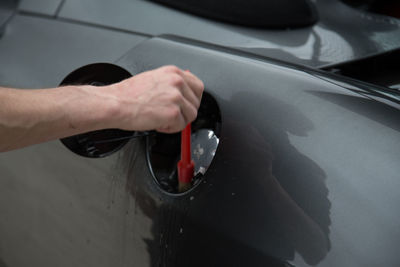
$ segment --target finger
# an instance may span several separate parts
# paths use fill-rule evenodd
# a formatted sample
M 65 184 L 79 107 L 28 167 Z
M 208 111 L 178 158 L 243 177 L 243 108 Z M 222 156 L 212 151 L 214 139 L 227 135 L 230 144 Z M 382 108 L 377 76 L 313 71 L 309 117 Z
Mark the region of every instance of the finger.
M 180 131 L 183 130 L 186 125 L 183 115 L 179 115 L 181 116 L 175 120 L 168 125 L 166 126 L 161 127 L 155 130 L 159 131 L 157 132 L 170 133 L 175 133 Z
M 161 123 L 159 128 L 156 128 L 157 131 L 165 133 L 173 133 L 181 131 L 186 125 L 185 119 L 182 112 L 180 107 L 178 107 L 179 113 L 177 116 L 173 115 L 168 115 L 168 109 L 170 112 L 170 108 L 169 108 L 162 113 L 166 116 L 160 118 L 162 123 Z
M 188 124 L 195 120 L 197 116 L 197 108 L 191 103 L 188 100 L 184 99 L 180 106 L 182 115 L 184 119 L 184 124 L 182 129 Z
M 171 65 L 167 66 L 166 66 L 159 68 L 159 69 L 166 72 L 173 73 L 180 75 L 185 81 L 189 86 L 199 100 L 201 99 L 202 94 L 204 90 L 204 85 L 202 81 L 188 70 L 183 71 L 183 70 L 175 66 Z
M 190 72 L 189 71 L 185 71 L 183 72 L 182 73 L 182 77 L 183 77 L 185 81 L 200 101 L 202 94 L 204 90 L 204 85 L 202 81 L 196 76 Z
M 200 99 L 196 96 L 194 92 L 185 81 L 183 84 L 184 85 L 180 88 L 179 88 L 184 98 L 190 102 L 196 109 L 198 109 L 200 105 Z

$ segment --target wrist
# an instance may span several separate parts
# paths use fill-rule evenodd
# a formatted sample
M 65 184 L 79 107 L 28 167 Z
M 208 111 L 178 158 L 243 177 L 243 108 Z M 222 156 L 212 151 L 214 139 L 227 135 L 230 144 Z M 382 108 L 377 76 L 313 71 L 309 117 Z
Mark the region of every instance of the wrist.
M 77 131 L 84 132 L 110 128 L 115 128 L 115 120 L 118 116 L 118 101 L 110 94 L 111 88 L 108 86 L 102 86 L 100 87 L 88 85 L 83 85 L 79 86 L 72 86 L 73 96 L 69 103 L 73 106 L 67 109 L 72 111 L 69 117 L 70 126 L 79 130 Z
M 121 121 L 124 117 L 122 113 L 121 105 L 121 100 L 117 97 L 116 90 L 118 90 L 114 83 L 110 85 L 98 87 L 92 86 L 91 90 L 96 99 L 92 104 L 93 104 L 98 113 L 95 119 L 97 129 L 121 128 Z

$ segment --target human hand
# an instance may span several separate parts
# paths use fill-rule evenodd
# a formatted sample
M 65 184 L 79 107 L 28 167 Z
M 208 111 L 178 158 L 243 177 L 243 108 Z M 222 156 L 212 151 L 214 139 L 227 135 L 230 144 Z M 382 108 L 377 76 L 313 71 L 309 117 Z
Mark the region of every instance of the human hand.
M 136 130 L 140 131 L 157 129 L 155 130 L 166 133 L 171 133 L 180 131 L 197 117 L 197 111 L 200 105 L 202 94 L 204 90 L 204 84 L 200 79 L 188 71 L 184 71 L 174 66 L 165 66 L 157 69 L 141 73 L 135 76 L 112 85 L 106 86 L 105 90 L 109 93 L 116 103 L 113 114 L 113 123 L 112 127 L 128 130 Z

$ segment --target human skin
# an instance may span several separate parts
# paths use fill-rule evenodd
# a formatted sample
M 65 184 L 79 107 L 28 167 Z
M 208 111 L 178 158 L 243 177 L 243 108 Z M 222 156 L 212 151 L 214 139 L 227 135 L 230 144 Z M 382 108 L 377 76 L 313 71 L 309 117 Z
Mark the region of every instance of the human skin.
M 160 68 L 142 73 L 130 78 L 111 85 L 98 87 L 88 85 L 76 86 L 68 86 L 46 89 L 24 90 L 0 87 L 0 152 L 12 150 L 30 145 L 94 130 L 113 128 L 136 131 L 155 130 L 166 133 L 173 133 L 181 130 L 196 118 L 204 87 L 201 80 L 188 71 L 184 71 L 174 66 L 165 66 Z

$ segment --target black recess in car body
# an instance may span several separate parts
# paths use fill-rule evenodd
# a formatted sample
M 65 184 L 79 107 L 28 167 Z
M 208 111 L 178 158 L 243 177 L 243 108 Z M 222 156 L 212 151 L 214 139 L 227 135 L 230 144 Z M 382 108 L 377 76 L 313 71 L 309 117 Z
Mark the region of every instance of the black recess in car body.
M 289 0 L 271 1 L 249 0 L 205 0 L 201 1 L 193 0 L 152 0 L 184 11 L 186 11 L 200 16 L 239 25 L 260 28 L 279 28 L 300 27 L 309 26 L 317 22 L 318 18 L 317 10 L 311 1 L 307 0 Z
M 117 151 L 129 141 L 129 139 L 135 137 L 135 132 L 116 129 L 105 129 L 79 134 L 61 139 L 62 143 L 73 152 L 79 155 L 92 158 L 98 158 L 107 156 Z M 103 86 L 119 82 L 132 76 L 130 73 L 122 68 L 112 64 L 106 63 L 95 63 L 80 68 L 67 75 L 61 83 L 60 86 L 71 85 L 84 85 Z

